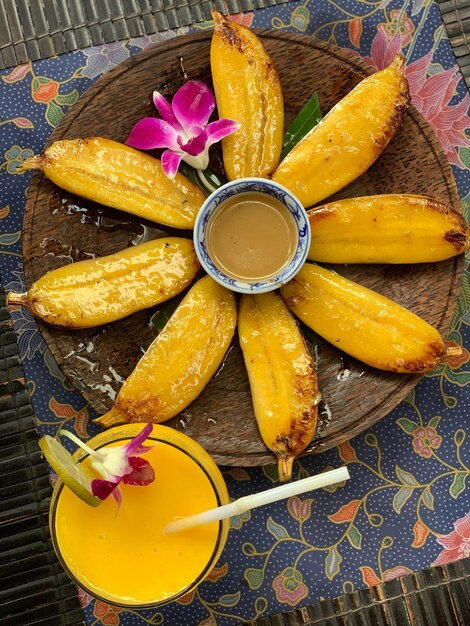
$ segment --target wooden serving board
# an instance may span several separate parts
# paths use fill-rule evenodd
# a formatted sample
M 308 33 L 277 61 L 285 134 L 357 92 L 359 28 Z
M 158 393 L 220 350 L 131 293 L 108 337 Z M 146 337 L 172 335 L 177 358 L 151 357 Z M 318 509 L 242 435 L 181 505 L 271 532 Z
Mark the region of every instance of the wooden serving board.
M 186 79 L 202 80 L 211 86 L 209 55 L 211 31 L 173 39 L 135 55 L 96 82 L 71 109 L 51 136 L 50 141 L 91 136 L 102 136 L 123 142 L 133 126 L 141 117 L 156 114 L 150 97 L 156 88 L 171 97 Z M 50 270 L 76 260 L 113 253 L 143 239 L 155 236 L 156 225 L 138 222 L 131 216 L 72 197 L 38 173 L 34 176 L 27 200 L 23 237 L 25 272 L 28 285 Z M 319 452 L 347 440 L 378 421 L 402 400 L 418 381 L 420 377 L 392 374 L 369 368 L 328 345 L 302 326 L 309 348 L 315 356 L 320 388 L 324 400 L 321 405 L 318 433 L 306 453 Z M 100 414 L 109 409 L 117 392 L 154 336 L 148 321 L 154 311 L 144 311 L 114 324 L 93 329 L 70 331 L 39 324 L 44 338 L 65 375 Z M 179 416 L 166 423 L 183 430 L 201 444 L 220 464 L 250 466 L 273 462 L 273 457 L 261 441 L 253 413 L 248 381 L 236 339 L 223 366 L 199 397 Z M 437 140 L 423 118 L 411 107 L 401 129 L 380 158 L 368 172 L 340 193 L 338 197 L 404 192 L 432 195 L 457 209 L 459 200 L 451 169 Z M 258 31 L 280 75 L 285 102 L 287 125 L 315 89 L 318 93 L 324 114 L 371 71 L 353 55 L 305 36 L 273 31 Z M 438 263 L 400 266 L 357 265 L 335 267 L 340 273 L 389 297 L 421 316 L 446 334 L 457 297 L 463 270 L 463 257 Z

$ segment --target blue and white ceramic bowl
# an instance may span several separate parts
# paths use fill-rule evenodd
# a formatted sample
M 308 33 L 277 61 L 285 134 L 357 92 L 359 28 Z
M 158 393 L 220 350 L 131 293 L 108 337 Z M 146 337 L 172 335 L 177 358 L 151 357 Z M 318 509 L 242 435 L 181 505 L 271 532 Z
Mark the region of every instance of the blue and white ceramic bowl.
M 203 204 L 196 218 L 194 230 L 194 244 L 197 255 L 202 266 L 211 277 L 224 286 L 234 291 L 242 293 L 264 293 L 278 288 L 293 278 L 305 262 L 310 246 L 311 236 L 310 225 L 306 211 L 298 199 L 287 189 L 281 185 L 270 180 L 259 178 L 244 178 L 225 184 L 211 194 Z M 278 274 L 256 282 L 251 282 L 234 278 L 226 274 L 215 265 L 208 252 L 206 242 L 206 236 L 211 218 L 218 209 L 221 203 L 235 195 L 247 192 L 261 192 L 273 197 L 280 201 L 289 211 L 294 219 L 298 233 L 297 247 L 293 256 L 289 263 L 281 269 Z

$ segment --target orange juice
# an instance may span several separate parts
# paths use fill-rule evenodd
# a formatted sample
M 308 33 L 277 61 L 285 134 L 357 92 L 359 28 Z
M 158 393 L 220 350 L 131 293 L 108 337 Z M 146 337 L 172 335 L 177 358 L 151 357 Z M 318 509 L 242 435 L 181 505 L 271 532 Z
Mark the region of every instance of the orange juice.
M 75 581 L 95 597 L 123 606 L 151 606 L 172 600 L 188 592 L 206 577 L 220 556 L 228 533 L 228 521 L 216 522 L 174 534 L 164 534 L 163 529 L 170 521 L 228 503 L 228 495 L 223 478 L 211 457 L 195 442 L 183 434 L 164 426 L 154 426 L 152 433 L 143 445 L 155 447 L 143 456 L 154 467 L 155 481 L 145 487 L 121 484 L 122 501 L 119 511 L 112 497 L 108 498 L 95 509 L 83 502 L 61 483 L 56 486 L 51 505 L 51 533 L 56 551 L 64 567 Z M 113 428 L 90 440 L 89 446 L 96 449 L 109 445 L 124 445 L 142 430 L 143 424 L 129 424 L 124 426 Z M 76 456 L 83 459 L 87 455 L 80 450 Z

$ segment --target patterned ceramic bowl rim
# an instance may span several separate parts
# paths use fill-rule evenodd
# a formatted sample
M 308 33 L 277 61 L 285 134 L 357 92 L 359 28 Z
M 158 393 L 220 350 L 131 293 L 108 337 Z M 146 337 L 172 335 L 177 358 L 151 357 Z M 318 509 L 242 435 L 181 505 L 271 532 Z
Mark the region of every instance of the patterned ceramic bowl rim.
M 196 253 L 203 268 L 213 279 L 231 290 L 242 293 L 262 293 L 277 289 L 294 277 L 306 260 L 310 246 L 311 236 L 310 225 L 306 211 L 298 199 L 287 189 L 278 183 L 265 179 L 253 177 L 235 180 L 225 184 L 212 193 L 205 201 L 198 213 L 196 218 L 193 237 Z M 218 268 L 213 262 L 207 250 L 206 241 L 207 228 L 211 218 L 222 202 L 234 195 L 249 191 L 261 192 L 276 198 L 286 206 L 294 219 L 298 233 L 298 241 L 296 250 L 290 262 L 277 274 L 269 278 L 254 282 L 250 282 L 230 277 Z

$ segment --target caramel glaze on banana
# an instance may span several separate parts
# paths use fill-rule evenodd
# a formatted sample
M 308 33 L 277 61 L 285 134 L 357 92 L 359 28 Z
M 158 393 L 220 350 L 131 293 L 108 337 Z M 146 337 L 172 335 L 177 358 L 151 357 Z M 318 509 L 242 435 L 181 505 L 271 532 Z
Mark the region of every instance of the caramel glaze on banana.
M 272 62 L 258 37 L 249 29 L 235 22 L 227 20 L 221 13 L 214 11 L 214 32 L 211 45 L 211 68 L 219 118 L 228 118 L 240 122 L 241 126 L 236 132 L 222 139 L 222 148 L 225 171 L 229 180 L 247 177 L 268 177 L 275 169 L 279 161 L 283 139 L 284 112 L 282 91 L 279 78 Z
M 273 180 L 285 186 L 296 195 L 305 207 L 309 207 L 338 191 L 367 170 L 383 151 L 399 127 L 410 102 L 408 84 L 404 74 L 404 57 L 398 54 L 393 60 L 390 66 L 365 78 L 339 102 L 335 105 L 322 121 L 303 138 L 282 161 L 273 175 Z
M 193 228 L 196 215 L 205 200 L 203 192 L 183 175 L 178 172 L 173 180 L 166 176 L 159 160 L 121 143 L 100 137 L 64 140 L 53 143 L 40 155 L 27 158 L 18 170 L 39 169 L 53 182 L 59 187 L 77 195 L 158 223 L 181 229 Z
M 446 345 L 438 330 L 416 315 L 382 295 L 317 265 L 306 263 L 292 280 L 281 288 L 281 293 L 291 311 L 306 324 L 331 344 L 370 366 L 399 373 L 424 373 L 434 369 L 448 352 Z
M 190 289 L 162 331 L 151 344 L 119 391 L 113 409 L 95 421 L 104 426 L 109 426 L 117 423 L 138 421 L 159 423 L 176 415 L 198 396 L 217 370 L 229 347 L 235 330 L 237 315 L 234 294 L 207 275 Z
M 396 264 L 434 262 L 447 259 L 470 249 L 470 230 L 463 216 L 454 209 L 430 197 L 406 194 L 386 194 L 340 200 L 309 210 L 312 238 L 308 259 L 328 263 L 387 263 Z
M 314 363 L 295 321 L 280 296 L 272 292 L 254 295 L 243 295 L 240 300 L 238 328 L 241 348 L 248 373 L 255 414 L 260 433 L 267 447 L 277 455 L 279 475 L 281 481 L 291 478 L 293 461 L 309 444 L 314 436 L 317 424 L 318 404 L 320 400 Z
M 166 237 L 137 245 L 112 255 L 76 262 L 53 270 L 42 277 L 31 286 L 27 293 L 21 294 L 10 292 L 7 296 L 7 304 L 27 306 L 35 316 L 52 325 L 70 328 L 83 328 L 99 326 L 121 319 L 136 312 L 163 302 L 183 291 L 195 278 L 200 267 L 192 241 L 184 238 Z

